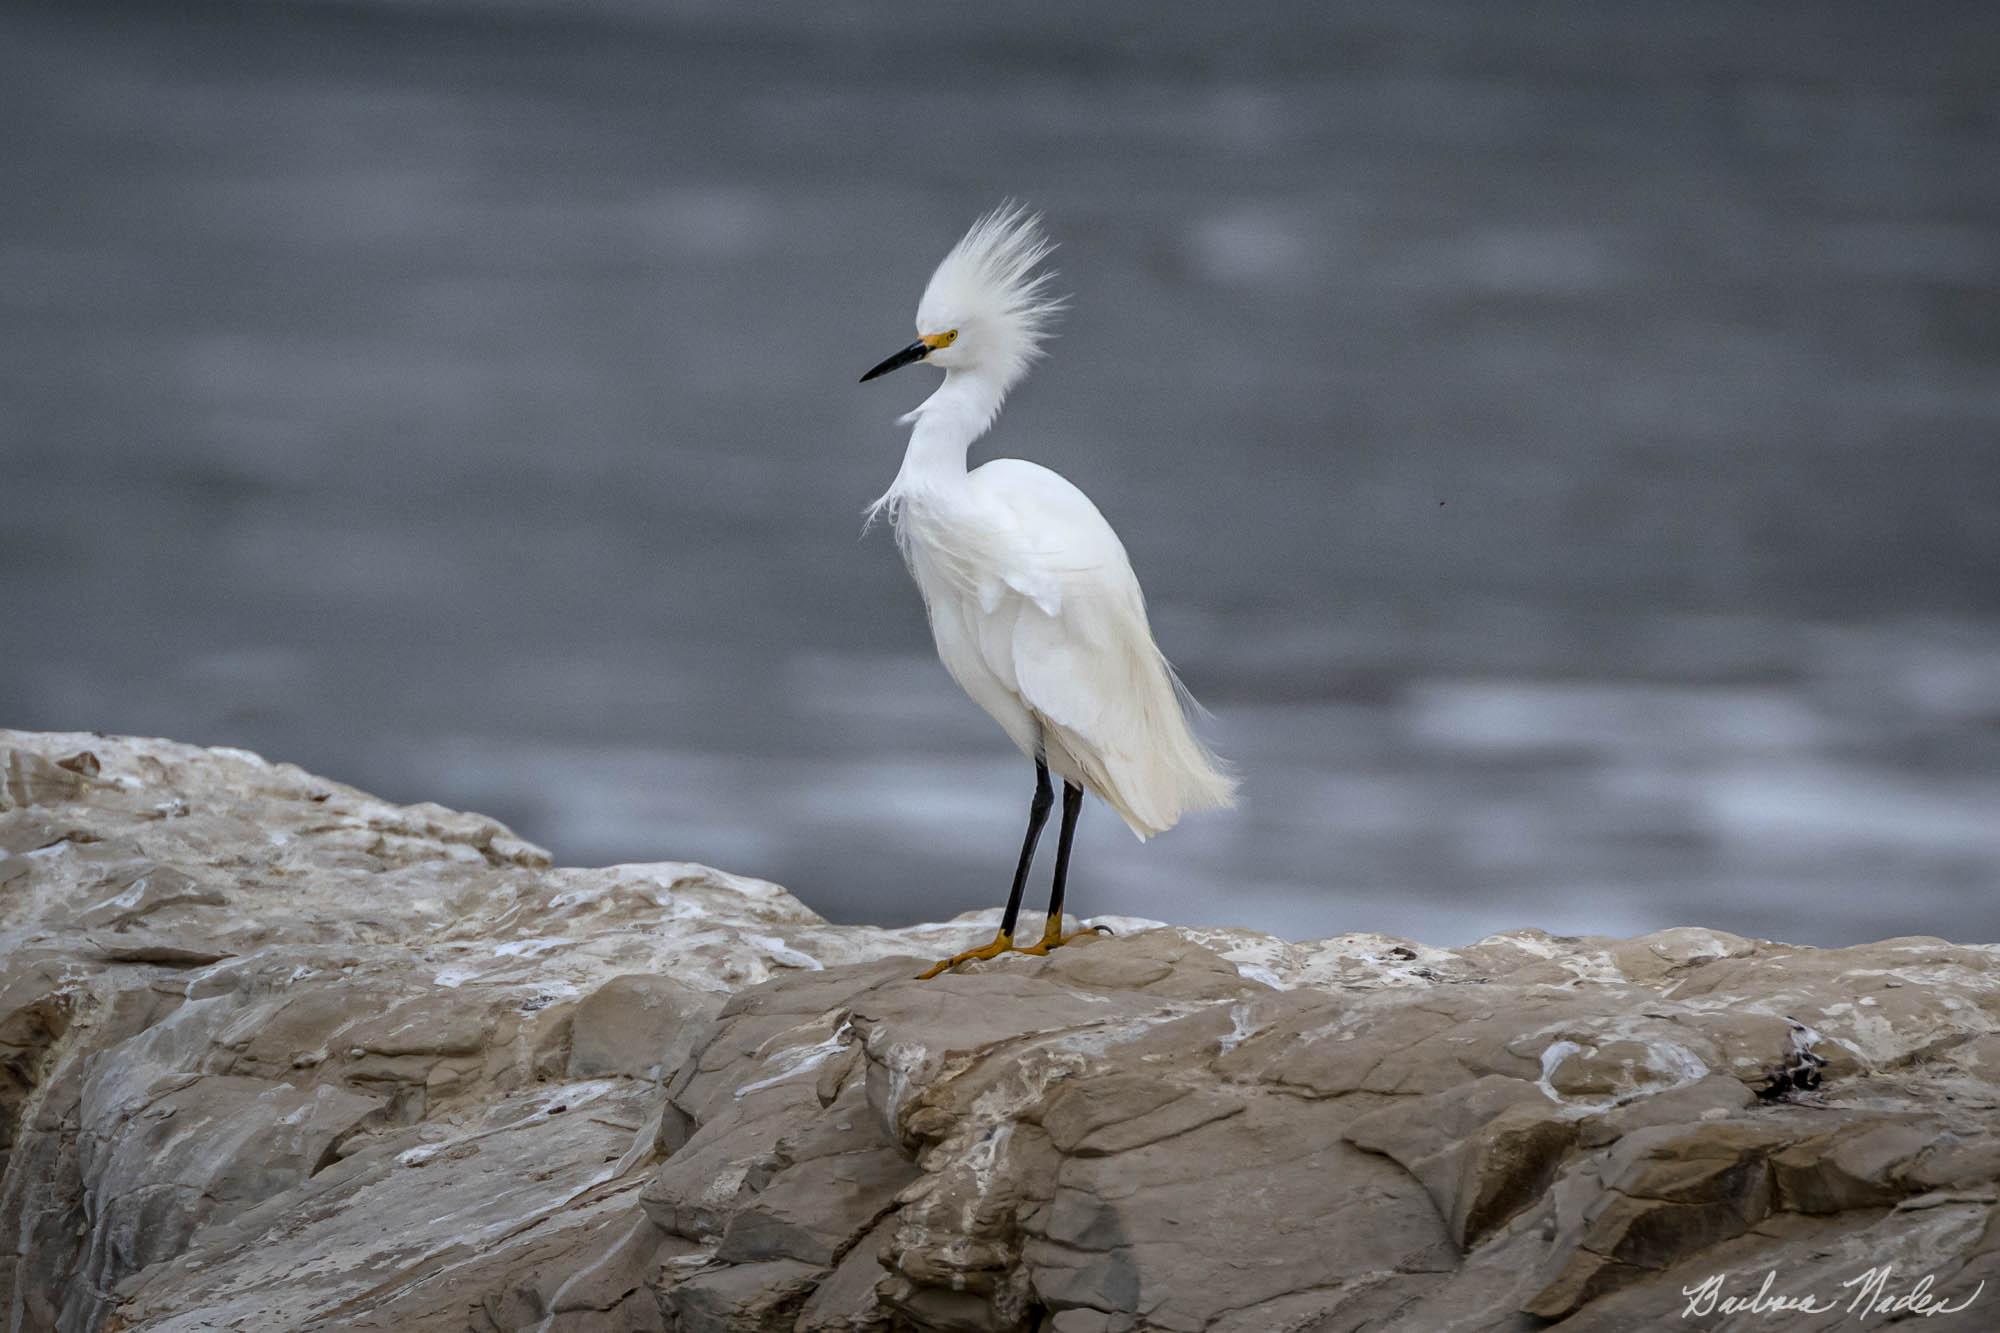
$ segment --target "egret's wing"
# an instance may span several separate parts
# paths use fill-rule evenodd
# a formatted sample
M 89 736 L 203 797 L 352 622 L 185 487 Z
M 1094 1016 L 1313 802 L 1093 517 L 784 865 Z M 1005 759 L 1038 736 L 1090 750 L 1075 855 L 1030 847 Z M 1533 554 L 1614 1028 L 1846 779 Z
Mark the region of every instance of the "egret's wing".
M 999 459 L 974 473 L 982 497 L 1006 516 L 989 551 L 988 571 L 1001 588 L 981 639 L 981 653 L 1007 678 L 1053 754 L 1059 749 L 1090 788 L 1112 805 L 1141 838 L 1172 826 L 1185 810 L 1232 805 L 1236 782 L 1191 731 L 1177 681 L 1152 636 L 1138 579 L 1115 532 L 1082 492 L 1053 472 L 1028 463 Z
M 1147 626 L 1141 591 L 1122 545 L 1107 521 L 1080 491 L 1052 471 L 1013 460 L 999 460 L 978 470 L 980 495 L 994 519 L 980 583 L 980 652 L 993 674 L 1010 682 L 1021 700 L 1099 794 L 1113 801 L 1135 826 L 1152 822 L 1122 799 L 1135 764 L 1152 749 L 1157 729 L 1151 714 L 1171 684 Z
M 1023 700 L 1035 714 L 1087 741 L 1093 751 L 1110 756 L 1130 746 L 1129 729 L 1118 726 L 1122 703 L 1131 697 L 1134 661 L 1121 645 L 1086 619 L 1083 599 L 1071 599 L 1063 614 L 1049 615 L 1028 602 L 1016 618 L 1010 645 L 1015 680 Z
M 996 519 L 981 587 L 982 607 L 1007 634 L 1006 673 L 1043 696 L 1036 703 L 1051 715 L 1081 720 L 1104 711 L 1098 696 L 1121 682 L 1104 674 L 1130 645 L 1133 629 L 1139 630 L 1141 647 L 1152 652 L 1139 585 L 1116 532 L 1081 491 L 1052 471 L 1030 463 L 1003 458 L 975 471 L 980 495 Z M 1003 602 L 1010 593 L 1023 603 L 1010 614 Z

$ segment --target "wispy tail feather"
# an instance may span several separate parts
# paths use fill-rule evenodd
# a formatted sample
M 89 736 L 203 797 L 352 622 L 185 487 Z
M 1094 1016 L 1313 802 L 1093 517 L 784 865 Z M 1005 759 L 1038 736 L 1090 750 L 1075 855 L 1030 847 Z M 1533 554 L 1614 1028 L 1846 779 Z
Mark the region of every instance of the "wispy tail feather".
M 1112 807 L 1142 841 L 1172 828 L 1185 813 L 1236 806 L 1239 778 L 1195 734 L 1188 714 L 1201 708 L 1155 648 L 1150 670 L 1141 671 L 1130 701 L 1140 722 L 1138 751 L 1104 753 L 1059 725 L 1051 727 L 1055 738 L 1085 777 L 1085 785 Z

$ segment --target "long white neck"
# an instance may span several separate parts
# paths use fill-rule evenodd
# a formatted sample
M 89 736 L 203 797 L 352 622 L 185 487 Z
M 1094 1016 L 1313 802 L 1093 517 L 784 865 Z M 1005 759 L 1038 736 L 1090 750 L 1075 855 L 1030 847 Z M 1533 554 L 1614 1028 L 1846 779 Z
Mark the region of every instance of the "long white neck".
M 949 485 L 965 478 L 968 447 L 988 430 L 997 415 L 1005 395 L 1005 385 L 975 369 L 948 369 L 943 384 L 905 419 L 914 418 L 914 427 L 899 473 L 889 492 L 892 496 Z

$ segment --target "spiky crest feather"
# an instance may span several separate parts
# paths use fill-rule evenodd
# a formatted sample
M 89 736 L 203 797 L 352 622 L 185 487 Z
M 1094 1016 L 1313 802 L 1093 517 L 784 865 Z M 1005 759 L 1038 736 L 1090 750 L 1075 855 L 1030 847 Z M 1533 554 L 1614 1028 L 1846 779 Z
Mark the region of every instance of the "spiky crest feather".
M 1041 347 L 1066 302 L 1048 293 L 1055 273 L 1034 271 L 1055 248 L 1042 232 L 1040 215 L 1010 200 L 977 220 L 940 263 L 931 277 L 917 311 L 916 324 L 920 334 L 958 329 L 964 365 L 992 377 L 1003 396 L 1041 355 Z

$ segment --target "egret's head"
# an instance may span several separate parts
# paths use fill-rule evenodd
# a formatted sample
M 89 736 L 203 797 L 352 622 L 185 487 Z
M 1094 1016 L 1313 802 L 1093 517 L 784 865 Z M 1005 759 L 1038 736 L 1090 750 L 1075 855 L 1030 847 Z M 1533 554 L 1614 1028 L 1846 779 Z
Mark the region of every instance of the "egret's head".
M 1040 217 L 1011 202 L 980 218 L 939 264 L 927 287 L 917 313 L 918 340 L 865 373 L 863 382 L 919 360 L 949 370 L 969 370 L 991 376 L 1002 393 L 1019 379 L 1036 357 L 1062 302 L 1046 292 L 1053 274 L 1034 270 L 1053 248 L 1040 232 Z

